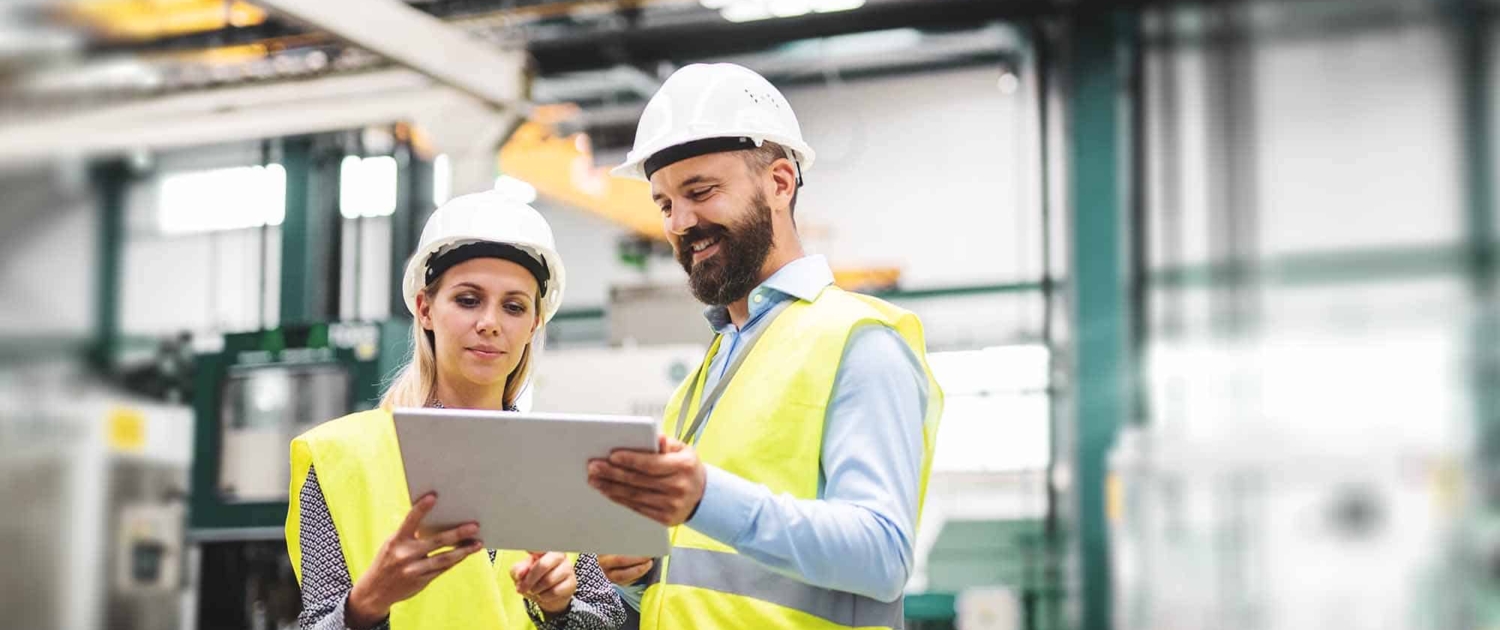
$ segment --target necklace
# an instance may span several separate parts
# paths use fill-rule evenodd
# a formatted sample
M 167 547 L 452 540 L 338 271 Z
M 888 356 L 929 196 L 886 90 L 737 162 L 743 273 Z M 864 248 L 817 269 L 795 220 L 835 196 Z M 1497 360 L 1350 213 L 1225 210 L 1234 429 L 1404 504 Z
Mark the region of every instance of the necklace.
M 435 398 L 428 403 L 427 407 L 432 408 L 444 409 L 448 408 L 440 401 Z M 503 410 L 510 412 L 520 411 L 515 406 L 508 406 Z

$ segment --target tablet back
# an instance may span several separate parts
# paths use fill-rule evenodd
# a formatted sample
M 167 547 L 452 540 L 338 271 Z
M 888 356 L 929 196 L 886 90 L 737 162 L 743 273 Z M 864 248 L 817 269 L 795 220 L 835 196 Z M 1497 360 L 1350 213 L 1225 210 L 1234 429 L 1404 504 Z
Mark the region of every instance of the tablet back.
M 524 413 L 426 408 L 399 408 L 393 415 L 410 496 L 415 500 L 431 490 L 439 493 L 436 505 L 425 521 L 423 531 L 442 530 L 470 520 L 480 523 L 480 536 L 487 548 L 655 556 L 669 552 L 668 528 L 611 501 L 587 484 L 587 462 L 619 448 L 656 452 L 657 423 L 646 417 Z

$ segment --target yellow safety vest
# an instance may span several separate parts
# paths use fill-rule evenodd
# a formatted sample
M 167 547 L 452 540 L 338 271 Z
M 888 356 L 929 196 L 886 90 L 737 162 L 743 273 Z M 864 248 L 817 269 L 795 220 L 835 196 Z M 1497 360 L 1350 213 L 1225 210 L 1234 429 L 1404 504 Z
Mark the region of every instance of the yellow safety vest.
M 411 505 L 392 417 L 388 411 L 378 409 L 351 415 L 322 424 L 294 440 L 291 446 L 292 478 L 285 536 L 292 566 L 301 582 L 300 511 L 300 490 L 312 465 L 316 467 L 319 484 L 333 521 L 352 582 L 357 580 L 370 568 L 381 545 L 399 528 Z M 522 597 L 512 588 L 508 568 L 528 555 L 520 551 L 499 551 L 493 565 L 485 552 L 473 554 L 436 579 L 415 596 L 392 607 L 389 621 L 393 630 L 424 629 L 510 629 L 533 628 Z
M 857 327 L 870 324 L 887 326 L 898 332 L 922 363 L 927 375 L 928 396 L 923 428 L 925 449 L 921 470 L 918 507 L 924 499 L 943 400 L 941 391 L 926 365 L 923 328 L 915 315 L 876 299 L 829 287 L 812 302 L 796 301 L 772 321 L 724 391 L 694 446 L 699 456 L 706 463 L 795 498 L 816 499 L 826 411 L 848 338 Z M 850 593 L 816 587 L 769 569 L 684 524 L 672 530 L 672 551 L 642 598 L 643 630 L 797 628 L 801 629 L 900 628 L 904 623 L 902 600 L 887 603 Z M 681 385 L 666 408 L 663 432 L 675 432 L 681 406 L 686 402 L 693 417 L 702 398 L 684 401 L 690 390 L 702 392 L 708 363 L 719 345 L 717 339 L 697 375 Z

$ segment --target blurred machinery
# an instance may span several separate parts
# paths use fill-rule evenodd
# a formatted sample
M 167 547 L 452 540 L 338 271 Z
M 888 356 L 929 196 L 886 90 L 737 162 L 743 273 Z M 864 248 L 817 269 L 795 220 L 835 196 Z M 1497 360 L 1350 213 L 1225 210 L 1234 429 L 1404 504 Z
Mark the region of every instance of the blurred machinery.
M 196 357 L 194 490 L 188 536 L 195 553 L 194 574 L 198 582 L 197 625 L 204 628 L 260 630 L 294 625 L 300 606 L 299 592 L 285 550 L 283 529 L 290 484 L 289 442 L 298 434 L 322 422 L 376 405 L 382 376 L 400 361 L 409 330 L 399 322 L 386 327 L 370 323 L 291 326 L 255 333 L 226 335 L 222 350 Z M 386 352 L 381 339 L 397 339 L 396 350 Z
M 184 617 L 185 551 L 183 540 L 192 427 L 190 410 L 114 390 L 68 367 L 32 366 L 23 372 L 0 370 L 0 504 L 8 507 L 0 515 L 0 553 L 14 570 L 0 571 L 0 609 L 6 610 L 7 626 L 43 630 L 101 627 L 126 629 L 177 627 Z
M 1189 443 L 1140 429 L 1127 429 L 1112 456 L 1110 510 L 1117 627 L 1170 629 L 1211 627 L 1301 629 L 1323 628 L 1332 623 L 1353 629 L 1453 627 L 1444 607 L 1454 599 L 1441 591 L 1450 563 L 1443 550 L 1458 531 L 1461 499 L 1457 464 L 1451 455 L 1408 448 L 1381 452 L 1358 447 L 1351 449 L 1297 443 L 1278 436 L 1240 436 L 1217 443 Z

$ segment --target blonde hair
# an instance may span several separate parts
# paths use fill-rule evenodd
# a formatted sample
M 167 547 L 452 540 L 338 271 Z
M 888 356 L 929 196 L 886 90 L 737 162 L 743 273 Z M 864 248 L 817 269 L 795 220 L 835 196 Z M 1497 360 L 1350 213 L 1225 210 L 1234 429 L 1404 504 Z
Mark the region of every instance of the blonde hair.
M 398 407 L 423 407 L 432 402 L 436 391 L 438 374 L 433 333 L 423 328 L 418 318 L 414 317 L 412 354 L 407 363 L 390 382 L 380 402 L 381 408 L 388 410 Z M 516 368 L 508 375 L 504 386 L 503 403 L 507 409 L 512 408 L 526 384 L 532 367 L 532 345 L 540 326 L 524 348 Z M 429 302 L 435 298 L 442 281 L 441 276 L 422 290 Z

